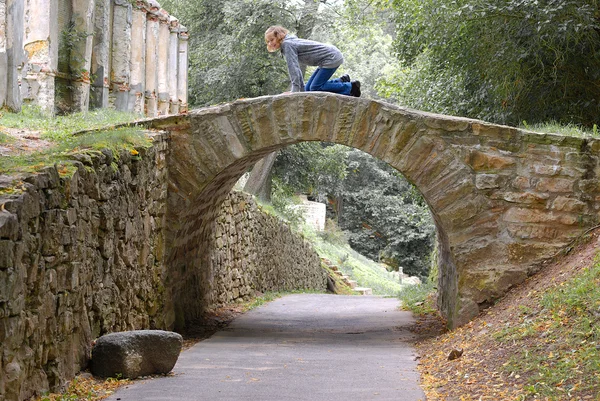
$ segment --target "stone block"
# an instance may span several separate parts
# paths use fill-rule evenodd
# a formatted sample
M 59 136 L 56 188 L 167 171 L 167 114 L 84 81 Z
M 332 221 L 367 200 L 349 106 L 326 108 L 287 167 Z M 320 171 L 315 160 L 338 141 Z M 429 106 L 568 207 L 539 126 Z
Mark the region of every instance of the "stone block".
M 574 181 L 572 179 L 556 178 L 542 178 L 537 181 L 535 185 L 535 189 L 540 192 L 565 193 L 572 192 L 573 190 Z
M 529 178 L 527 177 L 520 176 L 515 178 L 512 182 L 512 186 L 516 189 L 521 190 L 525 190 L 531 188 L 531 183 Z
M 476 187 L 479 189 L 492 189 L 499 188 L 501 184 L 501 176 L 494 174 L 478 174 L 476 177 Z
M 19 233 L 19 227 L 17 215 L 11 213 L 5 210 L 0 210 L 0 239 L 8 239 L 14 241 L 18 239 Z
M 494 171 L 503 170 L 513 166 L 517 163 L 513 157 L 501 155 L 500 154 L 483 152 L 478 150 L 475 150 L 470 152 L 467 162 L 475 171 Z
M 503 220 L 507 222 L 518 223 L 534 223 L 559 224 L 570 225 L 577 224 L 579 220 L 578 215 L 569 213 L 559 212 L 556 213 L 543 210 L 523 208 L 514 207 L 509 209 L 504 215 Z
M 559 196 L 552 202 L 551 209 L 559 211 L 578 213 L 584 212 L 587 208 L 587 204 L 575 198 L 567 197 L 563 196 Z
M 120 374 L 125 378 L 133 379 L 142 376 L 154 374 L 165 374 L 171 371 L 177 361 L 183 342 L 182 336 L 176 333 L 158 330 L 140 330 L 127 332 L 113 333 L 100 337 L 92 349 L 92 355 L 91 368 L 94 375 L 102 377 L 115 377 Z
M 524 239 L 547 240 L 553 240 L 558 237 L 561 231 L 564 231 L 554 227 L 550 227 L 541 225 L 524 224 L 526 225 L 512 225 L 508 227 L 508 231 L 513 238 Z
M 579 189 L 584 192 L 589 193 L 599 192 L 600 190 L 600 182 L 596 179 L 587 179 L 583 180 L 579 180 L 578 185 Z
M 12 268 L 15 264 L 15 245 L 13 241 L 7 240 L 0 240 L 0 270 L 5 269 Z
M 502 199 L 508 202 L 513 203 L 518 203 L 530 205 L 544 205 L 550 196 L 547 194 L 541 194 L 530 192 L 524 191 L 526 192 L 503 192 L 495 193 L 493 197 L 497 199 Z

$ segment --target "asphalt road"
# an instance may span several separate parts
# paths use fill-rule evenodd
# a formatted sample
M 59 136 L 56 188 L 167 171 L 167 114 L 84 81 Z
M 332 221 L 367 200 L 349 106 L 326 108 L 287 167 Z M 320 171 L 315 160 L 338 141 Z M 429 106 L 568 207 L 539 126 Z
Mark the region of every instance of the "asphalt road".
M 407 329 L 412 320 L 411 314 L 397 310 L 398 299 L 369 296 L 347 296 L 316 294 L 302 294 L 283 297 L 238 317 L 226 328 L 182 353 L 174 369 L 175 376 L 136 381 L 131 385 L 121 388 L 107 400 L 113 401 L 156 400 L 197 401 L 201 400 L 264 401 L 307 400 L 315 401 L 364 400 L 425 401 L 425 396 L 418 384 L 419 376 L 410 340 L 414 337 Z

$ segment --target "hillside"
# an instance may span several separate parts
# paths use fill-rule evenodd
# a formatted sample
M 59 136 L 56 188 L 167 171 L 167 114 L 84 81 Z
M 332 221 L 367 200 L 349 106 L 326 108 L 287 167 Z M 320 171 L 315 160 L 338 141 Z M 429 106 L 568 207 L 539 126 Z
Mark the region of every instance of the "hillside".
M 469 324 L 453 331 L 419 342 L 417 346 L 420 357 L 419 369 L 422 375 L 422 385 L 427 394 L 428 401 L 445 400 L 600 400 L 600 262 L 595 258 L 600 244 L 600 231 L 596 230 L 566 255 L 559 255 L 541 271 L 516 288 Z M 448 358 L 451 351 L 463 349 L 463 355 L 453 361 Z

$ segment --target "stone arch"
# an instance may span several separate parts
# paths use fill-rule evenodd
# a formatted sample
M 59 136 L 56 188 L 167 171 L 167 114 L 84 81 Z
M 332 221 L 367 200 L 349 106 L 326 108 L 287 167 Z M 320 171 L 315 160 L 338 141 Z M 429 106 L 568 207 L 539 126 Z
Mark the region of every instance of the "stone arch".
M 598 170 L 596 157 L 591 161 L 580 149 L 599 147 L 580 140 L 531 133 L 474 120 L 426 113 L 378 102 L 324 93 L 296 93 L 245 100 L 190 112 L 187 116 L 153 120 L 153 126 L 171 131 L 169 165 L 168 224 L 166 264 L 171 274 L 176 304 L 184 319 L 192 315 L 211 299 L 203 299 L 202 285 L 210 285 L 210 271 L 201 267 L 206 264 L 206 247 L 217 208 L 243 172 L 266 154 L 283 147 L 305 141 L 321 141 L 341 144 L 362 150 L 394 167 L 420 190 L 431 210 L 438 234 L 439 250 L 439 293 L 438 306 L 452 327 L 465 323 L 515 284 L 522 281 L 537 268 L 539 262 L 550 256 L 585 228 L 598 220 L 595 206 L 583 188 L 576 199 L 565 193 L 576 189 L 567 184 L 575 179 L 532 173 L 533 170 L 568 169 L 570 175 L 578 174 L 580 165 L 587 163 L 587 179 Z M 552 207 L 561 197 L 575 201 L 578 208 L 560 207 Z

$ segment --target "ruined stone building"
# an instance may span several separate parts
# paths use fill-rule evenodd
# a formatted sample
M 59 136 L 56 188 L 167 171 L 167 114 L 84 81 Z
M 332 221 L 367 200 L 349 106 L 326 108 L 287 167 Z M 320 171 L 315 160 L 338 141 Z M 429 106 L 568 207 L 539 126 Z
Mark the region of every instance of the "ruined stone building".
M 187 45 L 188 33 L 185 27 L 153 0 L 0 0 L 0 106 L 19 111 L 23 103 L 34 104 L 51 113 L 68 113 L 110 107 L 123 111 L 142 113 L 151 116 L 180 113 L 187 111 L 187 72 L 188 60 Z

